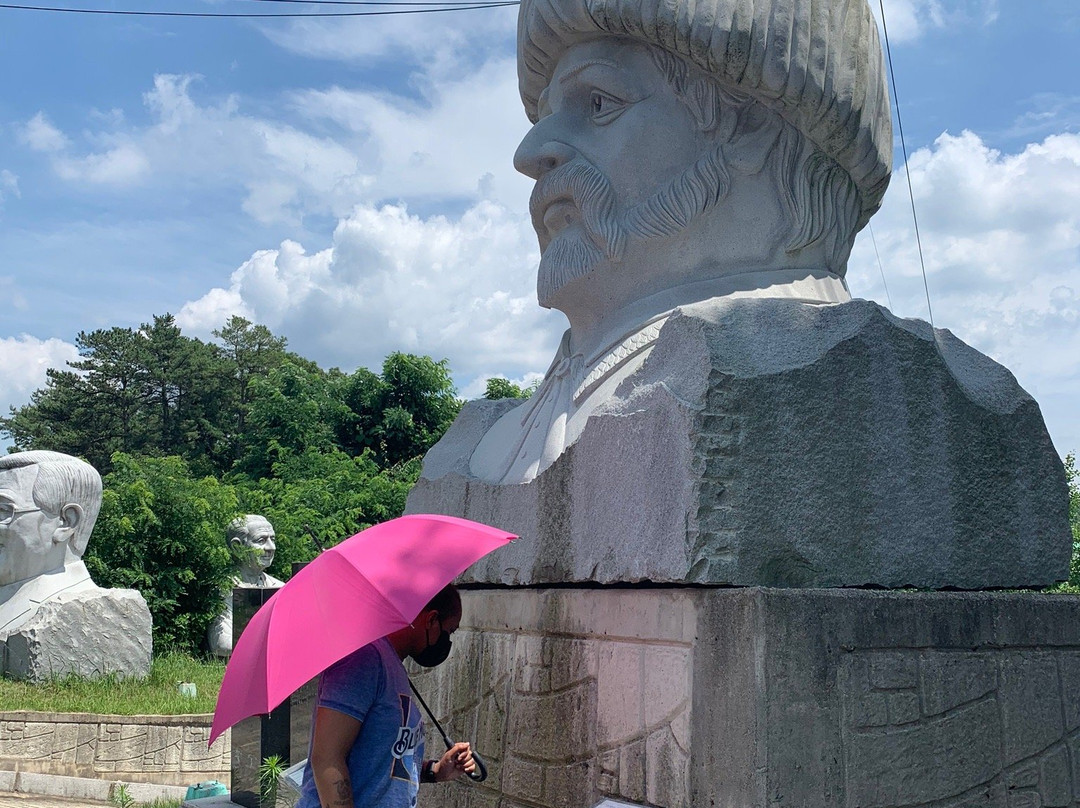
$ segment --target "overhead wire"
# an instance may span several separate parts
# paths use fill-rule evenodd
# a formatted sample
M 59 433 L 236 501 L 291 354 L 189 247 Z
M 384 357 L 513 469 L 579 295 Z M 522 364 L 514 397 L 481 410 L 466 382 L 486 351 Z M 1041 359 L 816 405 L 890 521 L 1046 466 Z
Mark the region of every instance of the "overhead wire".
M 911 179 L 907 149 L 902 124 L 898 94 L 885 16 L 884 0 L 879 0 L 886 51 L 898 128 L 900 136 L 905 170 L 918 251 L 923 280 L 930 323 L 934 327 L 934 321 L 919 228 Z
M 362 11 L 325 11 L 298 13 L 294 12 L 196 12 L 129 10 L 32 5 L 9 3 L 0 3 L 0 9 L 99 15 L 187 18 L 227 18 L 231 19 L 254 18 L 338 18 L 450 12 L 516 6 L 520 0 L 466 0 L 452 5 L 429 2 L 405 3 L 378 2 L 368 0 L 367 5 L 397 5 L 410 7 L 390 10 Z
M 459 6 L 490 5 L 494 2 L 505 2 L 510 5 L 510 0 L 372 0 L 250 0 L 253 2 L 295 4 L 321 6 L 367 6 L 371 5 L 382 6 Z M 518 4 L 519 0 L 514 0 L 513 4 Z
M 893 305 L 885 277 L 885 274 L 872 224 L 869 222 L 867 226 L 869 231 L 882 280 L 890 312 L 893 310 Z

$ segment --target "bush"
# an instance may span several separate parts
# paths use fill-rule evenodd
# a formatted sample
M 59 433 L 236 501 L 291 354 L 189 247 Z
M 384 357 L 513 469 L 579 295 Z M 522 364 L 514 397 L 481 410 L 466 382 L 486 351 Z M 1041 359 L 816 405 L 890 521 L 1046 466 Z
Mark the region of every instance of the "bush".
M 137 588 L 146 600 L 153 619 L 155 653 L 173 650 L 195 652 L 201 647 L 209 624 L 221 607 L 221 592 L 230 582 L 232 563 L 224 541 L 224 530 L 229 521 L 237 515 L 237 497 L 233 487 L 208 477 L 195 479 L 184 460 L 178 457 L 138 457 L 117 453 L 112 456 L 113 471 L 105 477 L 102 510 L 84 559 L 95 582 L 102 587 Z

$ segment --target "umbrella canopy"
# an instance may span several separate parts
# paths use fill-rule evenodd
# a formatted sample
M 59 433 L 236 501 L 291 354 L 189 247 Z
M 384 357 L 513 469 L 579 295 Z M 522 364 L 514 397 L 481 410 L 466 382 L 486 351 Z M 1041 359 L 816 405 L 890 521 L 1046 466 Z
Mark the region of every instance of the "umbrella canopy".
M 480 557 L 516 538 L 513 534 L 465 519 L 439 515 L 408 515 L 368 528 L 320 554 L 273 595 L 253 617 L 234 646 L 220 690 L 210 735 L 210 744 L 227 728 L 247 717 L 269 712 L 300 686 L 348 654 L 385 635 L 409 625 L 431 598 Z

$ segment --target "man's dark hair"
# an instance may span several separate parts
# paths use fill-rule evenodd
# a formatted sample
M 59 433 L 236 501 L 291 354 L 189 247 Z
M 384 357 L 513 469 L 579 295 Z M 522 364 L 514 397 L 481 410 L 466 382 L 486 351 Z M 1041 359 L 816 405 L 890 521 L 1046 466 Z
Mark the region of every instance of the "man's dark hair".
M 433 609 L 437 611 L 440 619 L 446 619 L 456 615 L 460 617 L 462 609 L 460 594 L 455 585 L 449 584 L 433 597 L 424 608 L 425 612 Z

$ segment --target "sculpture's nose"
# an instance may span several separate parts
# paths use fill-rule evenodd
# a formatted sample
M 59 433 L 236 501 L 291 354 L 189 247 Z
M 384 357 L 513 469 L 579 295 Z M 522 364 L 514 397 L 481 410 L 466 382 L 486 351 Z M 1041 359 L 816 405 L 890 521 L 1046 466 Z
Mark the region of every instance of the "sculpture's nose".
M 550 133 L 548 123 L 551 119 L 550 115 L 533 126 L 523 139 L 514 155 L 514 166 L 519 172 L 536 180 L 548 172 L 572 160 L 576 155 L 576 151 L 570 146 L 553 138 Z

